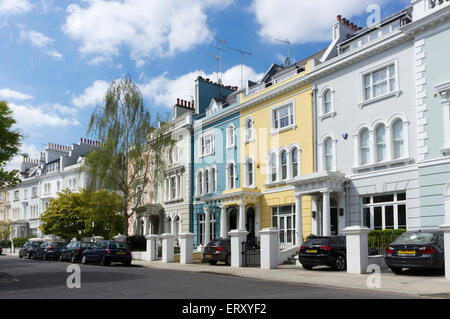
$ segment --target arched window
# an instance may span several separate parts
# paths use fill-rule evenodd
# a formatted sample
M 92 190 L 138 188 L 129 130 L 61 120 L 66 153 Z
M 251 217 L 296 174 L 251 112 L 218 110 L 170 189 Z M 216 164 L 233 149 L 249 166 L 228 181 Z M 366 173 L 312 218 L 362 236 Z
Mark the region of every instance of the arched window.
M 370 151 L 369 142 L 369 130 L 366 128 L 360 132 L 360 161 L 361 165 L 365 165 L 365 164 L 369 163 L 369 155 Z
M 291 160 L 292 174 L 292 178 L 299 176 L 299 171 L 298 150 L 297 148 L 293 148 L 291 152 Z
M 333 149 L 332 140 L 331 138 L 327 138 L 324 144 L 324 148 L 325 166 L 326 170 L 329 171 L 333 170 Z
M 251 142 L 253 139 L 253 120 L 250 118 L 246 120 L 245 125 L 245 142 Z
M 201 171 L 198 174 L 198 182 L 197 180 L 198 188 L 198 195 L 202 195 L 203 193 L 203 189 L 202 185 L 203 183 L 203 175 Z
M 227 148 L 233 147 L 235 144 L 235 129 L 233 125 L 231 125 L 227 127 Z
M 281 172 L 281 179 L 283 180 L 287 179 L 287 153 L 284 149 L 280 154 Z
M 396 159 L 400 158 L 404 156 L 404 142 L 403 125 L 403 121 L 399 119 L 394 122 L 393 127 L 393 141 L 394 155 L 394 159 Z
M 210 192 L 210 185 L 209 180 L 210 176 L 209 175 L 209 171 L 207 170 L 206 169 L 204 173 L 205 183 L 204 188 L 205 186 L 205 192 L 206 194 Z
M 211 192 L 216 192 L 216 170 L 213 166 L 213 169 L 212 167 L 210 171 L 211 177 Z
M 276 157 L 275 153 L 271 153 L 270 157 L 269 158 L 269 168 L 270 180 L 271 182 L 275 182 L 277 179 L 277 168 Z
M 376 128 L 376 140 L 377 160 L 378 162 L 386 160 L 386 141 L 385 137 L 386 133 L 385 126 L 382 124 Z
M 246 179 L 247 185 L 245 186 L 253 186 L 254 182 L 254 164 L 252 159 L 250 158 L 248 158 L 246 164 Z
M 332 110 L 331 92 L 331 90 L 327 89 L 323 96 L 323 113 L 326 114 L 331 112 Z
M 234 163 L 230 163 L 228 166 L 228 189 L 234 189 L 235 187 L 235 167 Z

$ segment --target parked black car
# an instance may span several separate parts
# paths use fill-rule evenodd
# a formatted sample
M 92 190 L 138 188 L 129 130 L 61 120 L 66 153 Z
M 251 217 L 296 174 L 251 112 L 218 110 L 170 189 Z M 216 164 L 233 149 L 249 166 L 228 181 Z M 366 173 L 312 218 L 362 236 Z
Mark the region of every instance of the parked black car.
M 299 249 L 299 260 L 304 269 L 311 270 L 314 266 L 323 265 L 330 266 L 340 271 L 345 270 L 347 262 L 346 259 L 346 236 L 320 236 L 314 237 L 306 241 Z M 369 249 L 368 254 L 371 255 L 376 255 L 376 249 Z
M 0 255 L 2 255 L 2 249 L 4 248 L 0 247 Z
M 424 231 L 406 232 L 401 235 L 393 242 L 386 247 L 385 262 L 395 274 L 400 274 L 403 268 L 428 269 L 444 269 L 444 235 L 442 231 L 433 231 Z
M 89 242 L 75 241 L 71 241 L 73 242 L 68 243 L 65 248 L 61 250 L 60 256 L 59 259 L 60 261 L 69 260 L 73 263 L 75 263 L 81 261 L 82 257 L 82 252 L 89 246 Z
M 42 241 L 29 241 L 24 244 L 24 245 L 19 251 L 19 258 L 27 257 L 28 259 L 33 258 L 35 259 L 36 257 L 36 253 L 35 255 L 36 249 L 44 242 Z
M 44 241 L 35 251 L 35 259 L 41 259 L 45 261 L 45 260 L 52 259 L 54 260 L 59 259 L 60 254 L 65 245 L 64 242 L 56 241 Z
M 228 265 L 232 264 L 231 263 L 231 243 L 230 239 L 215 239 L 207 244 L 204 249 L 203 253 L 202 260 L 209 263 L 209 264 L 214 265 L 219 261 L 224 262 Z
M 124 242 L 115 241 L 111 240 L 103 240 L 90 244 L 82 253 L 82 263 L 85 264 L 92 262 L 100 262 L 101 265 L 106 266 L 113 262 L 120 262 L 127 266 L 131 265 L 132 259 L 132 254 L 130 249 L 128 245 Z

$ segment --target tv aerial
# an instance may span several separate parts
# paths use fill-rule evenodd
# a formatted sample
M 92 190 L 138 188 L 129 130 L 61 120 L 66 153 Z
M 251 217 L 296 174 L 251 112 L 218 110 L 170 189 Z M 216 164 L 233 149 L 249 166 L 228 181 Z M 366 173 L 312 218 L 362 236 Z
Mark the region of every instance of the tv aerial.
M 275 39 L 275 40 L 283 43 L 287 45 L 288 47 L 288 55 L 285 60 L 284 63 L 285 66 L 289 66 L 291 64 L 290 61 L 290 44 L 291 44 L 289 40 L 287 40 Z
M 218 56 L 212 56 L 217 60 L 218 68 L 218 74 L 217 79 L 218 77 L 218 83 L 221 83 L 222 67 L 223 54 L 221 53 L 226 50 L 224 49 L 223 48 L 223 44 L 227 43 L 225 40 L 217 38 L 214 39 L 218 42 L 218 46 L 216 48 L 218 51 Z
M 239 53 L 240 53 L 241 57 L 241 65 L 240 63 L 241 71 L 241 87 L 239 88 L 243 89 L 243 56 L 246 55 L 252 56 L 252 54 L 253 53 L 242 50 L 234 48 L 230 48 L 230 49 Z

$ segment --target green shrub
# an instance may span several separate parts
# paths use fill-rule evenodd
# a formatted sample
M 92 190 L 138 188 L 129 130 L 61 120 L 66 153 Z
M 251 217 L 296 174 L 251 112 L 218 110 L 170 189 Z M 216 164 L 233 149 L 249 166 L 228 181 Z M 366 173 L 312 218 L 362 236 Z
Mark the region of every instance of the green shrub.
M 25 237 L 26 238 L 14 238 L 13 241 L 14 247 L 18 248 L 23 247 L 23 245 L 27 242 L 29 238 Z
M 11 246 L 11 241 L 7 240 L 0 240 L 0 247 L 3 248 L 10 248 Z
M 397 229 L 395 230 L 391 229 L 387 229 L 383 230 L 372 230 L 368 235 L 368 243 L 370 248 L 373 248 L 377 250 L 377 251 L 380 255 L 384 254 L 385 249 L 387 245 L 388 245 L 401 235 L 401 234 L 407 230 L 403 229 Z
M 135 235 L 127 237 L 126 241 L 132 251 L 146 251 L 146 240 L 145 236 L 138 235 Z

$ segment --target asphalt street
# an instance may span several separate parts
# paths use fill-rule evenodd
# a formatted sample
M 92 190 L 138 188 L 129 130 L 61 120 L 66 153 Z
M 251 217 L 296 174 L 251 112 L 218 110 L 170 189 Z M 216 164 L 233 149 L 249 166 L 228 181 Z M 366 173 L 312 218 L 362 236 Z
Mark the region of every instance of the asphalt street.
M 378 292 L 342 289 L 250 279 L 212 274 L 152 269 L 135 266 L 126 267 L 120 264 L 114 264 L 104 267 L 97 265 L 85 265 L 77 264 L 80 268 L 80 280 L 81 288 L 67 288 L 67 279 L 73 272 L 67 272 L 67 267 L 72 264 L 68 262 L 31 260 L 10 256 L 0 256 L 0 299 L 33 298 L 45 299 L 78 298 L 130 298 L 171 299 L 175 298 L 190 299 L 308 299 L 324 298 L 351 299 L 375 299 L 414 298 L 409 296 Z

